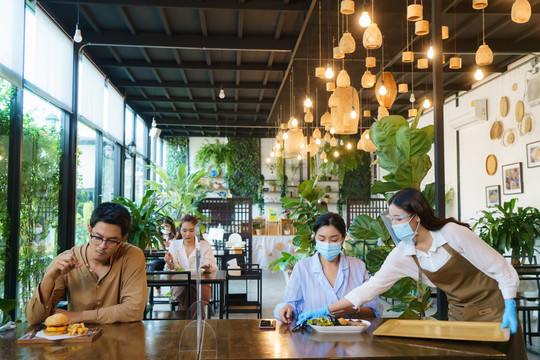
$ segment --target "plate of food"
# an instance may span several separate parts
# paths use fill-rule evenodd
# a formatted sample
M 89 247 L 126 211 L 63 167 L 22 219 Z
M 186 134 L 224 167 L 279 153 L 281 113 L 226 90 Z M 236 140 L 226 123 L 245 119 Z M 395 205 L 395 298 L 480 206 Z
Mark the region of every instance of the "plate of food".
M 328 317 L 322 317 L 310 320 L 309 319 L 308 324 L 316 331 L 322 333 L 361 333 L 367 329 L 371 324 L 369 321 L 358 319 L 350 319 L 338 318 L 336 324 Z
M 85 326 L 84 323 L 72 323 L 68 325 L 69 319 L 65 314 L 54 314 L 47 318 L 44 323 L 46 327 L 44 330 L 41 326 L 36 328 L 31 332 L 29 332 L 18 339 L 18 343 L 48 343 L 57 341 L 68 342 L 92 342 L 97 337 L 101 335 L 101 328 L 90 329 Z

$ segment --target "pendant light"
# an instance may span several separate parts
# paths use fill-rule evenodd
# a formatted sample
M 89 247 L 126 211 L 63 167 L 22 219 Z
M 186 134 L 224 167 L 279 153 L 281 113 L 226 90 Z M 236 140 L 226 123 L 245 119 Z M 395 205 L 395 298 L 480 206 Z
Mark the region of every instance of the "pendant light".
M 340 51 L 344 54 L 348 54 L 353 53 L 356 49 L 356 45 L 355 41 L 353 37 L 349 31 L 346 31 L 342 36 L 339 43 Z
M 425 20 L 420 20 L 415 23 L 415 34 L 421 36 L 423 36 L 429 34 L 429 21 Z
M 321 156 L 320 156 L 322 160 L 326 160 L 327 159 L 327 155 L 325 151 L 322 151 Z
M 402 60 L 402 78 L 401 76 L 402 82 L 398 86 L 398 92 L 400 93 L 404 93 L 408 92 L 408 87 L 407 83 L 404 82 L 405 81 L 404 70 L 404 63 Z M 403 49 L 403 21 L 402 24 L 402 41 L 401 46 Z M 408 32 L 409 31 L 407 31 L 406 38 L 407 43 L 408 43 L 408 36 Z M 407 25 L 407 29 L 408 30 L 408 25 L 408 21 L 406 21 Z M 408 44 L 407 47 L 408 49 Z
M 450 58 L 449 68 L 452 69 L 461 69 L 462 65 L 462 58 L 457 56 L 457 36 L 456 15 L 456 6 L 454 3 L 454 49 L 455 55 L 455 56 Z
M 449 37 L 449 30 L 448 26 L 442 26 L 442 40 L 448 39 Z
M 332 137 L 330 141 L 330 146 L 332 147 L 336 147 L 337 145 L 337 141 L 335 137 Z
M 424 110 L 425 109 L 427 109 L 431 107 L 431 103 L 428 96 L 426 94 L 426 97 L 423 103 Z
M 355 6 L 354 1 L 350 0 L 343 0 L 342 2 L 341 0 L 340 12 L 345 15 L 350 15 L 354 13 L 355 11 Z
M 365 59 L 366 66 L 367 68 L 371 68 L 376 67 L 376 57 L 371 56 L 367 56 Z
M 359 23 L 361 27 L 365 28 L 370 25 L 371 21 L 371 19 L 367 10 L 366 9 L 366 3 L 365 5 L 366 0 L 364 0 L 364 2 L 362 6 L 362 13 L 359 20 Z
M 370 138 L 370 129 L 367 129 L 362 133 L 360 141 L 361 141 L 361 146 L 364 151 L 369 152 L 374 152 L 378 149 Z
M 371 110 L 367 109 L 363 111 L 363 116 L 366 117 L 371 117 Z
M 77 20 L 75 32 L 73 38 L 73 39 L 76 43 L 80 43 L 82 40 L 82 34 L 80 29 L 79 28 L 79 21 L 80 5 L 78 1 L 77 6 Z
M 409 23 L 407 20 L 406 25 L 406 34 L 407 38 L 406 49 L 407 50 L 402 53 L 402 62 L 405 63 L 410 63 L 414 62 L 414 53 L 412 50 L 412 41 L 409 43 Z M 410 44 L 411 49 L 409 49 L 409 45 L 410 43 L 411 45 Z M 412 39 L 412 34 L 411 37 Z
M 481 81 L 484 77 L 484 75 L 481 69 L 477 65 L 477 70 L 475 71 L 474 78 L 479 81 L 480 79 Z
M 366 70 L 363 75 L 361 79 L 361 84 L 363 88 L 370 88 L 374 86 L 376 80 L 376 76 L 373 74 L 368 70 Z
M 423 6 L 420 4 L 416 4 L 416 0 L 415 0 L 413 4 L 407 6 L 407 20 L 414 22 L 418 21 L 423 19 Z
M 416 110 L 414 106 L 415 101 L 414 88 L 414 66 L 415 65 L 411 64 L 411 94 L 409 100 L 411 103 L 411 109 L 409 109 L 408 113 L 410 118 L 411 117 L 416 116 Z
M 382 53 L 381 70 L 381 74 L 375 86 L 377 100 L 381 106 L 390 109 L 397 95 L 397 87 L 394 79 L 391 73 L 392 72 L 384 71 L 384 45 L 383 43 Z
M 350 77 L 345 69 L 344 69 L 340 71 L 337 77 L 336 82 L 337 87 L 344 88 L 350 87 L 351 83 Z
M 485 66 L 490 65 L 493 61 L 493 53 L 489 47 L 485 42 L 485 34 L 484 11 L 482 8 L 482 37 L 483 43 L 479 48 L 476 53 L 475 57 L 476 63 L 479 66 Z
M 319 65 L 315 70 L 315 76 L 321 79 L 324 79 L 325 75 L 325 69 L 322 64 L 322 38 L 321 34 L 322 28 L 321 22 L 322 24 L 321 15 L 322 17 L 321 2 L 323 0 L 319 0 L 319 4 L 318 23 L 318 29 L 319 51 Z
M 372 23 L 368 26 L 364 32 L 363 37 L 363 45 L 366 49 L 371 50 L 378 49 L 382 44 L 382 34 L 376 23 L 374 21 L 374 0 L 372 0 Z
M 531 16 L 531 7 L 530 3 L 526 0 L 516 0 L 512 6 L 511 11 L 511 18 L 513 22 L 518 23 L 524 23 L 528 22 Z
M 478 10 L 486 8 L 488 5 L 488 0 L 473 0 L 472 3 L 472 5 L 473 9 Z

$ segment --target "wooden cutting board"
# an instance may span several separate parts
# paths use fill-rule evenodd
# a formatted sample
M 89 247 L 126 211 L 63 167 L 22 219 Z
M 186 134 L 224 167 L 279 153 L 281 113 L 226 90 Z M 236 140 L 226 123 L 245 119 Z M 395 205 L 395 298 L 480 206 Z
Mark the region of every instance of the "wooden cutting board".
M 102 334 L 101 328 L 90 328 L 86 335 L 80 336 L 76 336 L 65 339 L 59 340 L 52 340 L 41 338 L 36 336 L 30 339 L 31 334 L 32 335 L 33 331 L 27 333 L 17 340 L 17 344 L 64 344 L 71 343 L 92 342 Z

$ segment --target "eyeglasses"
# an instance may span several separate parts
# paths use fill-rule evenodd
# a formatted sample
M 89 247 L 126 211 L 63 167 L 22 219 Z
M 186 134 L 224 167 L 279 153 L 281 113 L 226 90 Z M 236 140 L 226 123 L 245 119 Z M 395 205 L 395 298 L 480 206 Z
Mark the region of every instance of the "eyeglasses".
M 392 216 L 388 214 L 387 213 L 386 217 L 392 221 L 400 221 L 406 218 L 412 216 L 410 217 L 414 216 L 414 214 L 396 215 Z
M 101 245 L 104 241 L 106 245 L 108 247 L 115 248 L 118 244 L 119 246 L 120 242 L 112 240 L 105 239 L 101 237 L 90 234 L 90 238 L 93 244 L 97 246 L 101 246 Z

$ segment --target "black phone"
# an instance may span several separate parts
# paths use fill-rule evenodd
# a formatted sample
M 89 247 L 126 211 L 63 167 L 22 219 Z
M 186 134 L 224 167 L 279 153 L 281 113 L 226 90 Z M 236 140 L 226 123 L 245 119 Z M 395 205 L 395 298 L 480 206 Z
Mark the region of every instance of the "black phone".
M 276 325 L 276 321 L 274 320 L 260 320 L 259 325 L 259 329 L 275 329 Z

